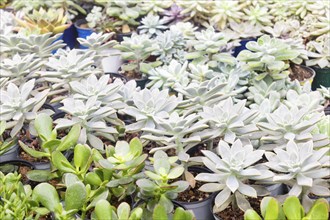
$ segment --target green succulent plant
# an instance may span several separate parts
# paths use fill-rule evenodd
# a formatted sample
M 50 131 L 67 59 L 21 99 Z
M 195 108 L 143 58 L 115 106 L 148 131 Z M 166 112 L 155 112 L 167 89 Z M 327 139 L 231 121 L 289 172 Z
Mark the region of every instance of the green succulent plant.
M 244 14 L 240 11 L 239 2 L 235 1 L 215 1 L 211 11 L 212 17 L 210 21 L 215 26 L 220 30 L 222 30 L 226 27 L 228 26 L 229 22 L 239 22 Z
M 329 206 L 328 202 L 324 199 L 319 199 L 314 202 L 307 214 L 300 203 L 299 198 L 292 196 L 285 199 L 284 204 L 280 204 L 275 198 L 271 197 L 264 197 L 261 202 L 260 209 L 262 217 L 254 210 L 252 209 L 247 210 L 244 215 L 244 220 L 254 220 L 271 219 L 278 220 L 282 219 L 284 220 L 288 219 L 288 220 L 292 219 L 303 220 L 327 220 L 329 216 Z
M 4 154 L 10 150 L 11 148 L 17 144 L 17 139 L 15 138 L 10 138 L 4 139 L 4 133 L 6 129 L 6 121 L 1 121 L 0 126 L 0 156 Z
M 91 214 L 94 215 L 96 220 L 101 220 L 108 219 L 113 220 L 111 219 L 131 220 L 138 220 L 142 219 L 143 209 L 139 207 L 135 208 L 132 210 L 128 203 L 124 202 L 119 205 L 117 209 L 112 206 L 111 205 L 108 201 L 103 199 L 103 200 L 98 201 L 95 206 L 95 211 Z
M 150 37 L 160 34 L 160 33 L 168 28 L 165 24 L 166 24 L 166 20 L 165 20 L 157 15 L 148 14 L 148 15 L 143 18 L 142 17 L 141 24 L 138 28 L 140 34 L 146 34 Z

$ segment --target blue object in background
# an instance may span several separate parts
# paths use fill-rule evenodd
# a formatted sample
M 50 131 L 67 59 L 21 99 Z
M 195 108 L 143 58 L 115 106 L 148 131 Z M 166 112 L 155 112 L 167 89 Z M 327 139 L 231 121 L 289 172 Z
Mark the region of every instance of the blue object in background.
M 235 47 L 233 55 L 234 57 L 238 57 L 237 56 L 242 50 L 246 50 L 247 48 L 246 49 L 246 44 L 251 41 L 257 41 L 257 38 L 247 38 L 249 39 L 244 39 L 240 41 L 240 43 L 241 45 L 237 47 Z
M 55 40 L 54 40 L 52 44 L 60 40 L 63 40 L 63 34 L 62 34 Z M 55 54 L 57 52 L 57 48 L 56 50 L 54 50 L 53 49 L 52 54 Z
M 77 31 L 74 24 L 71 25 L 71 26 L 64 31 L 62 39 L 67 46 L 71 49 L 75 48 L 77 42 L 76 37 L 77 39 Z
M 81 28 L 80 26 L 81 24 L 85 24 L 88 22 L 84 19 L 80 19 L 75 23 L 75 27 L 77 31 L 77 37 L 79 38 L 83 38 L 85 39 L 93 33 L 93 29 L 87 28 Z M 88 48 L 79 44 L 79 48 L 82 49 L 86 49 Z

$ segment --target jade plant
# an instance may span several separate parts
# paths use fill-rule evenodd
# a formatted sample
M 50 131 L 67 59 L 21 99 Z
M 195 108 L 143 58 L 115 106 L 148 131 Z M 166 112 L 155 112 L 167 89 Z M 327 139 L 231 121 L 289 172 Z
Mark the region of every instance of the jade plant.
M 329 205 L 326 199 L 319 199 L 314 202 L 312 206 L 306 214 L 306 210 L 302 206 L 298 198 L 294 196 L 290 196 L 285 200 L 283 204 L 280 204 L 275 198 L 271 197 L 264 197 L 261 202 L 260 206 L 260 210 L 262 217 L 253 209 L 249 209 L 245 212 L 244 216 L 244 220 L 254 220 L 271 219 L 278 220 L 283 219 L 283 220 L 287 219 L 308 220 L 327 220 L 329 217 Z
M 78 125 L 72 126 L 72 127 L 67 135 L 61 139 L 57 139 L 57 130 L 52 126 L 54 126 L 52 118 L 46 114 L 42 113 L 37 115 L 33 123 L 36 131 L 36 135 L 39 139 L 40 150 L 36 150 L 30 147 L 21 141 L 19 141 L 20 146 L 26 153 L 35 158 L 46 158 L 50 161 L 53 162 L 53 152 L 60 152 L 68 150 L 74 146 L 77 143 L 80 132 L 80 126 Z M 41 181 L 50 179 L 58 177 L 59 173 L 51 172 L 53 170 L 31 170 L 27 175 L 28 178 L 35 181 Z M 51 169 L 53 169 L 55 164 L 51 163 Z
M 206 192 L 215 192 L 220 191 L 215 198 L 215 204 L 213 210 L 219 212 L 227 208 L 230 203 L 237 209 L 238 208 L 245 211 L 251 207 L 246 197 L 257 198 L 255 197 L 263 195 L 268 192 L 259 185 L 254 185 L 248 182 L 250 180 L 268 180 L 272 178 L 273 174 L 267 167 L 260 164 L 253 166 L 255 163 L 262 159 L 265 151 L 261 150 L 254 150 L 252 145 L 243 145 L 241 141 L 238 139 L 230 146 L 225 142 L 221 140 L 217 148 L 216 147 L 217 154 L 207 150 L 202 150 L 202 154 L 206 155 L 202 159 L 205 166 L 210 169 L 213 173 L 201 173 L 196 176 L 195 179 L 207 183 L 201 186 L 199 190 Z
M 106 147 L 106 159 L 97 151 L 93 149 L 93 156 L 94 160 L 98 165 L 96 169 L 94 169 L 93 173 L 86 174 L 86 181 L 95 187 L 100 185 L 108 187 L 110 192 L 120 201 L 136 192 L 137 188 L 135 182 L 143 176 L 141 172 L 144 166 L 144 162 L 148 156 L 142 153 L 142 144 L 138 138 L 134 138 L 128 143 L 125 141 L 117 141 L 115 146 L 110 145 Z
M 0 106 L 0 120 L 3 121 L 3 120 L 7 121 L 7 128 L 11 128 L 10 136 L 13 137 L 17 135 L 23 127 L 24 124 L 28 123 L 36 117 L 38 111 L 46 100 L 49 89 L 40 92 L 34 96 L 32 95 L 32 91 L 35 85 L 35 79 L 31 79 L 18 87 L 14 83 L 9 83 L 7 87 L 0 90 L 1 95 Z
M 302 201 L 304 207 L 308 207 L 310 198 L 308 197 L 309 193 L 320 196 L 330 196 L 330 191 L 325 179 L 329 177 L 329 169 L 326 164 L 327 157 L 326 155 L 329 151 L 329 149 L 325 147 L 318 150 L 313 150 L 313 142 L 309 141 L 304 143 L 295 143 L 294 141 L 290 141 L 285 145 L 285 149 L 275 148 L 274 152 L 266 152 L 265 155 L 268 161 L 270 161 L 264 164 L 276 172 L 273 178 L 273 182 L 279 182 L 288 184 L 291 188 L 288 195 L 293 195 L 299 197 Z
M 144 172 L 147 178 L 139 179 L 136 183 L 139 189 L 138 197 L 147 204 L 147 208 L 151 213 L 158 204 L 164 207 L 166 213 L 172 212 L 174 208 L 173 202 L 171 201 L 178 197 L 178 193 L 182 192 L 187 189 L 189 185 L 188 182 L 182 180 L 174 181 L 183 174 L 184 170 L 183 165 L 178 165 L 172 168 L 168 157 L 164 157 L 161 151 L 157 151 L 154 156 L 154 163 L 153 165 L 154 171 L 148 170 Z
M 157 204 L 155 208 L 152 215 L 152 219 L 155 220 L 191 220 L 195 219 L 192 211 L 190 210 L 184 210 L 183 208 L 179 207 L 176 208 L 173 215 L 166 213 L 166 209 L 160 204 Z
M 128 203 L 124 202 L 120 203 L 120 205 L 116 208 L 112 206 L 111 205 L 107 200 L 103 199 L 101 200 L 100 200 L 96 203 L 95 208 L 92 214 L 93 217 L 97 220 L 101 220 L 108 219 L 113 220 L 111 219 L 130 220 L 138 220 L 142 219 L 143 211 L 143 209 L 139 207 L 135 208 L 132 210 Z

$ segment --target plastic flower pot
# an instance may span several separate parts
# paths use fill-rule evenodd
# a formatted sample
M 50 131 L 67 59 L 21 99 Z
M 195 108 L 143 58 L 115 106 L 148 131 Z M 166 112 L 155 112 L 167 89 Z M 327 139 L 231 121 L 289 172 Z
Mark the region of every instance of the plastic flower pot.
M 58 109 L 63 105 L 60 103 L 55 103 L 53 104 L 45 103 L 42 107 L 46 109 L 49 109 L 53 111 L 55 113 L 51 116 L 53 120 L 59 119 L 60 118 L 64 118 L 64 117 L 66 113 Z
M 145 78 L 139 79 L 135 79 L 137 86 L 137 87 L 141 87 L 139 88 L 143 89 L 147 86 L 145 85 L 150 81 L 146 76 Z
M 196 218 L 196 220 L 212 220 L 214 219 L 212 211 L 210 208 L 211 205 L 212 207 L 213 198 L 215 193 L 213 193 L 207 198 L 205 200 L 193 202 L 183 202 L 175 200 L 175 202 L 179 204 L 187 210 L 192 210 Z M 205 172 L 209 173 L 211 172 L 207 169 L 202 167 L 196 167 L 189 167 L 188 169 L 189 171 L 193 171 L 199 173 Z
M 76 21 L 74 25 L 77 31 L 77 36 L 78 38 L 82 38 L 86 39 L 89 36 L 94 32 L 93 29 L 89 28 L 84 28 L 80 26 L 87 23 L 88 22 L 84 19 L 80 19 Z M 82 49 L 87 49 L 87 47 L 80 45 L 79 44 L 79 48 Z
M 257 41 L 257 38 L 249 38 L 245 39 L 243 39 L 240 41 L 240 45 L 241 46 L 235 47 L 233 55 L 235 57 L 237 57 L 239 53 L 243 50 L 244 50 L 248 49 L 246 48 L 246 44 L 251 41 Z
M 18 144 L 14 144 L 16 145 L 11 146 L 8 151 L 7 151 L 2 155 L 0 155 L 0 162 L 4 162 L 18 159 L 19 152 L 19 148 Z
M 313 68 L 315 72 L 315 76 L 312 85 L 312 89 L 315 90 L 318 88 L 320 88 L 321 85 L 325 87 L 330 87 L 330 68 L 322 68 L 324 69 L 313 67 Z
M 280 195 L 283 195 L 287 193 L 288 193 L 288 189 L 287 185 L 283 184 L 276 184 L 272 185 L 266 186 L 266 189 L 270 192 L 270 196 L 274 196 L 273 197 Z
M 130 33 L 117 33 L 116 35 L 116 39 L 118 42 L 122 42 L 125 36 L 126 37 L 131 37 L 132 33 L 133 32 L 128 32 Z
M 102 53 L 105 57 L 101 61 L 104 72 L 108 72 L 117 73 L 123 62 L 119 53 L 120 53 L 120 51 L 116 49 L 111 48 L 111 49 L 104 50 Z
M 6 173 L 6 169 L 12 169 L 7 171 L 11 172 L 18 171 L 20 170 L 17 168 L 15 168 L 15 166 L 18 167 L 28 167 L 33 170 L 34 168 L 35 170 L 35 166 L 31 163 L 27 161 L 19 159 L 16 158 L 16 159 L 5 161 L 0 161 L 0 171 Z M 5 167 L 9 165 L 11 167 Z M 13 165 L 14 167 L 12 167 Z M 15 170 L 12 170 L 13 169 Z
M 77 29 L 76 29 L 74 24 L 71 25 L 71 26 L 64 31 L 62 38 L 64 42 L 67 46 L 71 49 L 75 48 L 76 43 L 77 43 L 76 39 L 78 35 L 77 33 Z
M 105 72 L 105 74 L 109 74 L 111 79 L 114 80 L 118 78 L 120 79 L 125 83 L 128 81 L 126 77 L 123 75 L 119 73 L 111 72 Z

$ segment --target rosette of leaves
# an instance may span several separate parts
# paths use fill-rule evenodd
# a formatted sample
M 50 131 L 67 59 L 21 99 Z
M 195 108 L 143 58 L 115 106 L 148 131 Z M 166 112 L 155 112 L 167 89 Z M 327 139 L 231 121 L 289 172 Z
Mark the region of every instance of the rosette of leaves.
M 326 135 L 328 138 L 328 143 L 330 144 L 329 140 L 330 134 L 330 128 L 329 130 L 330 124 L 330 115 L 323 115 L 321 119 L 317 124 L 317 126 L 312 132 L 312 134 L 319 134 Z
M 149 36 L 149 37 L 153 37 L 161 33 L 168 28 L 165 24 L 166 24 L 166 20 L 165 20 L 157 15 L 148 14 L 148 15 L 143 18 L 142 17 L 141 24 L 138 28 L 140 34 L 145 34 Z
M 34 9 L 38 10 L 38 9 L 42 8 L 46 8 L 50 6 L 51 4 L 51 2 L 50 1 L 32 0 L 28 2 L 24 1 L 17 0 L 13 0 L 11 5 L 15 10 L 16 11 L 23 10 L 24 12 L 28 12 L 33 10 Z
M 258 198 L 256 196 L 264 196 L 268 192 L 260 186 L 256 185 L 250 185 L 248 181 L 251 180 L 268 180 L 273 177 L 273 173 L 266 167 L 260 164 L 254 166 L 252 165 L 262 159 L 264 152 L 263 150 L 254 150 L 252 145 L 247 145 L 243 146 L 242 142 L 238 139 L 233 143 L 231 147 L 224 141 L 220 141 L 217 149 L 217 154 L 207 150 L 202 150 L 202 154 L 206 155 L 202 159 L 205 166 L 210 169 L 213 173 L 201 173 L 196 176 L 195 179 L 206 183 L 198 189 L 205 192 L 215 192 L 220 191 L 215 198 L 215 204 L 213 208 L 214 211 L 219 212 L 227 208 L 228 204 L 237 205 L 241 210 L 245 211 L 251 207 L 246 197 Z
M 293 14 L 300 17 L 302 19 L 308 14 L 316 15 L 317 16 L 321 16 L 325 14 L 326 13 L 326 9 L 328 6 L 328 2 L 324 0 L 321 0 L 316 3 L 314 0 L 307 0 L 303 2 L 292 2 L 292 4 L 289 4 L 289 9 L 292 13 Z
M 210 66 L 203 64 L 205 63 L 190 63 L 189 66 L 189 70 L 188 74 L 192 81 L 203 82 L 211 79 L 217 74 L 213 70 L 208 67 Z
M 101 76 L 98 80 L 95 75 L 90 75 L 87 79 L 83 79 L 79 81 L 73 81 L 69 83 L 71 92 L 74 99 L 87 100 L 92 97 L 97 97 L 97 100 L 100 101 L 102 106 L 109 106 L 115 109 L 120 109 L 124 107 L 124 104 L 122 100 L 122 96 L 118 93 L 119 89 L 123 86 L 123 82 L 120 80 L 115 80 L 113 83 L 109 84 L 110 76 L 106 75 Z
M 246 100 L 239 100 L 235 105 L 231 97 L 211 107 L 207 106 L 204 106 L 202 111 L 199 114 L 202 120 L 204 120 L 208 123 L 209 127 L 209 132 L 212 136 L 212 139 L 219 137 L 223 137 L 223 140 L 229 143 L 233 143 L 236 137 L 254 132 L 258 130 L 257 128 L 251 121 L 257 117 L 258 112 L 255 110 L 251 110 L 245 107 Z
M 138 138 L 133 138 L 129 143 L 125 141 L 117 141 L 115 146 L 110 145 L 106 147 L 106 154 L 105 158 L 98 152 L 95 149 L 93 153 L 94 161 L 99 165 L 92 174 L 87 174 L 86 178 L 87 182 L 96 187 L 100 185 L 108 187 L 112 195 L 116 197 L 120 201 L 124 199 L 128 196 L 132 195 L 136 192 L 137 188 L 135 183 L 137 179 L 141 179 L 143 176 L 142 170 L 145 164 L 144 163 L 147 157 L 147 154 L 143 154 L 143 149 L 142 144 Z
M 193 59 L 193 62 L 197 63 L 200 62 L 205 62 L 211 67 L 216 67 L 218 62 L 227 63 L 233 65 L 236 59 L 228 53 L 220 52 L 226 45 L 228 41 L 223 34 L 219 32 L 215 32 L 214 28 L 210 27 L 210 28 L 195 33 L 195 39 L 189 42 L 195 50 L 186 54 L 186 59 Z
M 330 66 L 330 58 L 329 54 L 330 52 L 330 48 L 329 43 L 330 45 L 330 39 L 329 37 L 325 37 L 323 43 L 322 41 L 318 42 L 316 41 L 312 41 L 307 44 L 308 53 L 307 54 L 309 58 L 309 60 L 306 60 L 306 65 L 309 66 L 317 66 L 321 68 L 329 68 Z
M 6 11 L 2 9 L 1 9 L 0 10 L 0 34 L 3 35 L 9 35 L 13 33 L 15 22 L 12 13 Z M 0 9 L 1 7 L 0 5 Z M 0 3 L 1 4 L 1 1 Z
M 236 93 L 240 94 L 243 93 L 250 80 L 251 76 L 251 75 L 250 71 L 243 70 L 243 69 L 240 64 L 238 61 L 236 65 L 220 64 L 218 66 L 218 71 L 214 72 L 214 76 L 222 77 L 225 76 L 229 85 L 231 85 L 228 87 L 235 87 Z M 235 80 L 236 77 L 239 81 L 235 82 L 234 78 Z
M 25 123 L 27 123 L 35 118 L 38 110 L 39 110 L 46 100 L 49 89 L 43 91 L 38 93 L 34 97 L 31 93 L 34 87 L 35 83 L 35 79 L 32 79 L 25 83 L 21 84 L 18 88 L 14 83 L 9 83 L 7 87 L 0 90 L 1 97 L 0 104 L 0 121 L 7 121 L 7 128 L 11 128 L 10 136 L 12 137 L 16 136 L 20 131 Z
M 318 150 L 313 150 L 313 142 L 309 141 L 302 143 L 296 143 L 291 140 L 286 144 L 285 149 L 275 148 L 274 152 L 266 152 L 265 155 L 269 162 L 265 163 L 268 167 L 278 173 L 273 177 L 273 181 L 284 183 L 292 187 L 291 188 L 288 195 L 293 195 L 302 199 L 304 207 L 306 206 L 309 199 L 307 194 L 312 193 L 319 196 L 329 196 L 330 194 L 328 183 L 326 183 L 325 178 L 329 177 L 329 172 L 330 172 L 328 164 L 325 166 L 321 159 L 329 152 L 329 148 L 322 148 Z
M 127 63 L 122 65 L 122 69 L 125 71 L 130 71 L 134 70 L 137 72 L 146 72 L 151 68 L 149 67 L 154 67 L 158 65 L 158 62 L 148 63 L 146 61 L 151 55 L 155 51 L 157 50 L 157 44 L 145 34 L 139 35 L 134 32 L 130 38 L 124 36 L 124 41 L 117 45 L 113 47 L 121 51 L 121 57 L 125 60 L 130 61 Z
M 57 9 L 50 8 L 47 10 L 41 8 L 37 11 L 38 10 L 32 10 L 34 11 L 30 14 L 26 14 L 24 17 L 24 21 L 16 18 L 16 21 L 20 27 L 20 28 L 25 29 L 32 30 L 36 30 L 41 34 L 49 33 L 50 32 L 54 34 L 63 33 L 65 29 L 69 28 L 69 24 L 67 24 L 67 19 L 68 19 L 63 8 Z
M 156 88 L 173 88 L 175 84 L 179 84 L 182 86 L 186 86 L 189 82 L 188 74 L 187 69 L 188 62 L 186 61 L 183 65 L 173 59 L 170 63 L 169 65 L 163 65 L 163 66 L 152 69 L 148 72 L 148 77 L 151 81 L 147 84 L 147 87 Z
M 236 23 L 238 22 L 230 22 L 229 25 L 230 29 L 234 31 L 241 39 L 251 38 L 255 38 L 261 35 L 262 35 L 261 30 L 261 29 L 259 26 L 251 24 L 250 22 Z
M 276 1 L 272 1 L 271 4 L 268 4 L 270 9 L 269 12 L 273 17 L 273 20 L 277 22 L 279 21 L 283 21 L 291 17 L 292 17 L 292 12 L 290 9 L 290 2 L 286 1 L 278 0 L 274 0 Z
M 205 106 L 212 106 L 219 102 L 219 101 L 223 100 L 234 94 L 227 94 L 223 91 L 227 84 L 225 83 L 219 83 L 216 76 L 211 79 L 203 82 L 192 82 L 186 86 L 181 86 L 177 84 L 174 89 L 180 94 L 184 95 L 184 100 L 180 103 L 179 108 L 182 108 L 184 110 L 184 114 L 187 115 L 194 112 L 198 112 Z
M 275 92 L 279 94 L 279 98 L 280 100 L 285 98 L 288 89 L 289 89 L 287 85 L 285 80 L 275 80 L 275 81 L 271 78 L 266 77 L 265 79 L 260 81 L 254 80 L 253 81 L 252 85 L 248 87 L 248 90 L 245 95 L 251 104 L 253 103 L 260 104 L 265 99 L 269 98 L 271 94 Z
M 139 189 L 138 197 L 142 199 L 147 205 L 147 210 L 152 212 L 156 205 L 159 204 L 164 207 L 167 214 L 173 211 L 174 206 L 172 202 L 178 195 L 178 193 L 182 192 L 187 189 L 189 185 L 188 182 L 180 180 L 178 181 L 174 181 L 182 175 L 184 171 L 183 165 L 178 165 L 172 168 L 168 157 L 164 156 L 162 151 L 157 151 L 154 156 L 154 162 L 153 166 L 154 170 L 149 172 L 149 170 L 144 172 L 147 178 L 139 179 L 136 183 Z
M 320 92 L 316 91 L 304 92 L 304 91 L 299 93 L 295 90 L 291 89 L 287 91 L 286 98 L 283 102 L 283 103 L 289 107 L 295 106 L 299 109 L 303 108 L 307 108 L 309 109 L 309 113 L 312 113 L 317 111 L 319 112 L 323 110 L 323 106 L 321 104 L 323 100 L 323 98 Z
M 247 42 L 246 46 L 248 50 L 244 50 L 239 53 L 237 59 L 243 63 L 243 68 L 248 70 L 253 71 L 258 74 L 254 79 L 260 80 L 264 79 L 268 75 L 276 80 L 283 79 L 287 78 L 289 74 L 288 67 L 289 69 L 289 61 L 297 58 L 300 54 L 298 51 L 294 50 L 281 39 L 272 38 L 267 35 L 263 35 L 255 42 Z
M 329 9 L 327 9 L 325 15 L 326 16 L 317 16 L 318 20 L 318 21 L 312 24 L 314 28 L 314 29 L 311 34 L 311 36 L 317 36 L 326 35 L 330 33 L 330 26 L 329 28 L 330 22 L 330 17 L 329 13 L 330 13 Z
M 34 54 L 26 55 L 21 57 L 19 54 L 15 54 L 12 58 L 3 59 L 1 63 L 0 76 L 3 77 L 8 77 L 10 82 L 23 83 L 28 79 L 33 77 L 34 76 L 36 71 L 39 70 L 44 63 L 38 58 L 34 58 Z
M 23 185 L 20 181 L 22 175 L 15 173 L 9 173 L 5 175 L 0 171 L 0 193 L 1 197 L 0 210 L 0 219 L 38 219 L 40 216 L 40 214 L 35 214 L 34 211 L 38 209 L 38 205 L 32 197 L 32 190 L 30 185 Z
M 322 88 L 318 88 L 317 91 L 319 91 L 324 98 L 324 99 L 329 100 L 330 100 L 330 89 L 321 85 L 320 87 Z
M 182 8 L 181 14 L 186 16 L 187 17 L 183 21 L 187 21 L 193 18 L 194 22 L 199 23 L 205 26 L 206 26 L 207 22 L 208 22 L 210 13 L 214 5 L 214 1 L 205 1 L 197 0 L 199 1 L 193 0 L 182 0 L 184 1 L 179 1 L 175 3 Z
M 94 60 L 93 60 L 95 53 L 91 51 L 87 51 L 83 53 L 79 54 L 78 50 L 74 49 L 67 52 L 63 50 L 59 56 L 50 57 L 48 61 L 45 65 L 49 70 L 37 72 L 37 73 L 47 81 L 55 84 L 52 85 L 53 89 L 55 89 L 62 86 L 67 87 L 69 82 L 83 78 L 87 78 L 89 75 L 101 73 L 99 72 L 101 71 L 91 66 L 94 64 Z
M 215 1 L 211 11 L 211 15 L 212 15 L 210 22 L 219 30 L 223 30 L 227 26 L 229 22 L 239 22 L 244 14 L 240 11 L 239 2 L 235 1 Z
M 127 24 L 135 26 L 140 24 L 139 23 L 136 19 L 140 17 L 140 15 L 144 14 L 144 11 L 142 11 L 138 3 L 138 1 L 134 1 L 130 0 L 128 1 L 115 0 L 111 1 L 107 1 L 106 8 L 106 13 L 110 16 L 114 17 L 119 18 L 119 23 L 123 25 L 123 24 Z M 100 1 L 102 4 L 102 2 L 103 1 L 97 0 L 97 2 Z
M 108 118 L 115 117 L 116 111 L 112 108 L 108 106 L 101 106 L 101 102 L 97 101 L 97 97 L 94 96 L 85 101 L 72 98 L 67 98 L 62 101 L 63 105 L 60 109 L 70 115 L 70 119 L 66 118 L 57 119 L 55 122 L 57 124 L 55 128 L 60 129 L 70 127 L 76 124 L 80 124 L 82 128 L 80 134 L 79 143 L 89 143 L 92 147 L 100 150 L 104 150 L 104 145 L 100 137 L 113 141 L 115 141 L 115 137 L 118 132 L 115 128 L 107 125 Z
M 140 87 L 137 87 L 136 81 L 134 80 L 130 80 L 122 86 L 118 92 L 122 97 L 125 104 L 129 105 L 133 105 L 133 97 L 136 92 L 140 91 Z M 122 113 L 121 111 L 118 113 Z
M 192 23 L 188 22 L 178 22 L 178 23 L 171 25 L 170 30 L 174 30 L 182 33 L 184 40 L 193 39 L 195 35 L 195 31 L 197 30 L 197 26 L 196 28 Z
M 312 130 L 315 129 L 316 125 L 321 119 L 322 113 L 316 112 L 312 114 L 309 113 L 310 109 L 307 107 L 299 108 L 296 106 L 288 107 L 282 103 L 274 112 L 266 116 L 267 120 L 266 122 L 260 122 L 256 124 L 261 130 L 265 134 L 261 137 L 261 141 L 265 148 L 272 148 L 280 146 L 287 143 L 290 140 L 298 142 L 305 142 L 315 139 L 311 133 Z M 314 140 L 315 147 L 322 147 L 317 145 L 316 144 L 316 140 Z
M 36 58 L 41 58 L 43 59 L 52 56 L 52 51 L 61 48 L 65 46 L 61 40 L 56 41 L 60 34 L 52 36 L 51 37 L 52 33 L 48 33 L 40 35 L 31 35 L 27 36 L 19 35 L 9 35 L 7 36 L 1 35 L 0 42 L 0 48 L 1 52 L 5 52 L 7 54 L 11 54 L 13 57 L 17 53 L 23 55 L 27 55 L 34 54 Z
M 169 64 L 174 58 L 182 63 L 186 60 L 184 56 L 184 52 L 186 42 L 183 35 L 181 31 L 171 27 L 170 30 L 164 31 L 166 32 L 161 33 L 155 38 L 155 42 L 156 42 L 158 46 L 157 50 L 153 51 L 152 55 L 159 56 L 156 58 L 165 64 Z
M 142 130 L 146 132 L 146 134 L 142 135 L 141 138 L 159 143 L 162 146 L 153 148 L 149 153 L 152 153 L 158 150 L 167 150 L 172 148 L 176 150 L 176 154 L 180 160 L 184 162 L 188 162 L 189 156 L 186 152 L 193 147 L 201 142 L 209 136 L 201 131 L 208 127 L 208 126 L 205 122 L 201 121 L 199 116 L 195 113 L 184 116 L 180 116 L 176 111 L 170 114 L 169 119 L 163 119 L 157 122 L 157 127 L 152 129 L 150 128 L 145 128 Z
M 146 13 L 151 14 L 156 14 L 161 13 L 165 11 L 165 9 L 170 8 L 173 3 L 173 1 L 171 0 L 157 1 L 159 0 L 150 0 L 148 1 L 142 1 L 138 3 L 138 4 L 142 10 Z
M 106 49 L 109 49 L 116 45 L 117 45 L 117 41 L 113 40 L 109 40 L 114 36 L 115 33 L 113 32 L 109 33 L 105 33 L 99 32 L 101 33 L 95 33 L 95 32 L 88 36 L 87 35 L 86 39 L 82 38 L 77 38 L 77 40 L 82 46 L 87 47 L 89 51 L 93 51 L 97 57 L 100 56 L 102 56 L 102 52 Z
M 177 5 L 178 4 L 173 3 L 169 9 L 163 11 L 163 12 L 160 14 L 164 16 L 163 19 L 166 20 L 167 23 L 172 23 L 170 24 L 176 23 L 182 20 L 185 16 L 181 14 L 182 8 Z
M 245 15 L 243 16 L 243 20 L 249 21 L 251 24 L 256 25 L 264 26 L 265 25 L 272 25 L 272 21 L 273 17 L 269 12 L 269 8 L 266 7 L 268 6 L 260 6 L 258 3 L 255 7 L 253 6 L 243 8 L 243 11 Z
M 178 105 L 181 100 L 180 98 L 173 95 L 169 95 L 167 89 L 161 90 L 156 88 L 151 90 L 145 89 L 141 91 L 133 93 L 133 105 L 129 106 L 122 110 L 122 112 L 135 118 L 136 122 L 127 126 L 126 127 L 126 131 L 130 132 L 139 131 L 145 128 L 156 128 L 157 122 L 161 119 L 168 118 L 171 113 Z

